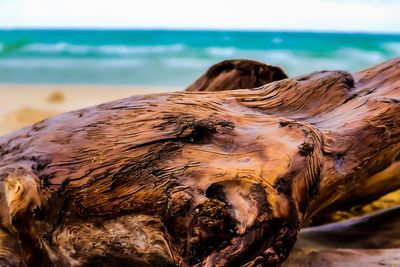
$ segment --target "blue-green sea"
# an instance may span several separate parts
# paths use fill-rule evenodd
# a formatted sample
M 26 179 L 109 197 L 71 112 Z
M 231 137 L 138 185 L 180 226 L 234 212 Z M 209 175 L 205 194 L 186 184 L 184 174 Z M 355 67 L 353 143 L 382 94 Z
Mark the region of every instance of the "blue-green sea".
M 186 31 L 170 30 L 0 30 L 0 83 L 76 84 L 111 84 L 157 86 L 183 86 L 189 84 L 205 71 L 211 65 L 225 59 L 238 58 L 252 59 L 283 67 L 290 76 L 306 73 L 311 71 L 324 69 L 333 70 L 337 69 L 355 71 L 400 55 L 400 35 L 382 34 L 295 32 Z

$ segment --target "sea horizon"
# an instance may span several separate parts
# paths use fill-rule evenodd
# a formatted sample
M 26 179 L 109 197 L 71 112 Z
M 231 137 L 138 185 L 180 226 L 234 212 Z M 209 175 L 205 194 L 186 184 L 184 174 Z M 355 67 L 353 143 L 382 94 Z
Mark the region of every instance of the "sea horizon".
M 223 60 L 234 58 L 246 58 L 282 67 L 291 77 L 318 70 L 334 70 L 357 71 L 395 57 L 400 56 L 400 34 L 396 33 L 339 32 L 323 31 L 281 31 L 202 29 L 157 29 L 137 28 L 133 29 L 123 28 L 116 29 L 82 28 L 16 28 L 12 29 L 0 29 L 0 84 L 92 84 L 173 87 L 188 85 L 212 65 Z
M 222 32 L 252 32 L 275 33 L 306 33 L 329 34 L 355 34 L 378 35 L 400 35 L 400 30 L 396 32 L 397 31 L 372 30 L 368 31 L 364 30 L 335 30 L 303 29 L 278 29 L 273 28 L 269 29 L 253 28 L 234 28 L 224 27 L 218 28 L 194 27 L 192 28 L 178 27 L 111 27 L 103 26 L 105 27 L 78 27 L 68 26 L 64 27 L 56 26 L 55 27 L 49 26 L 38 27 L 22 26 L 10 26 L 2 27 L 0 24 L 0 31 L 50 31 L 54 30 L 65 31 L 174 31 L 201 32 L 205 31 Z

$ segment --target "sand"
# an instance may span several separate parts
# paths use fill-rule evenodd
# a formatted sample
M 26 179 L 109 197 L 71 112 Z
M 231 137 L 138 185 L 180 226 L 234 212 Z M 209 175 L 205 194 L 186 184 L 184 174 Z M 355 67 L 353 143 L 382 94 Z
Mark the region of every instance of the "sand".
M 155 93 L 170 91 L 176 91 L 180 88 L 142 88 L 126 86 L 63 85 L 0 85 L 0 135 L 6 134 L 44 119 L 63 112 L 74 110 L 133 95 Z

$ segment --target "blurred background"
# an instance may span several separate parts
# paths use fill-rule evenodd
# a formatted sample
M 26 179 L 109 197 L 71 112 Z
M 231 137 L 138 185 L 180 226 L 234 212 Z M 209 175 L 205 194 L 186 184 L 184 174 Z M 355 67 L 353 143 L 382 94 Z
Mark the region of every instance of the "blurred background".
M 338 70 L 357 71 L 400 55 L 400 1 L 394 0 L 245 0 L 220 1 L 216 0 L 188 1 L 184 0 L 103 0 L 0 0 L 0 134 L 5 134 L 59 113 L 133 95 L 182 90 L 194 81 L 212 65 L 226 59 L 240 58 L 251 59 L 282 67 L 290 77 L 318 70 Z
M 228 58 L 241 58 L 252 59 L 283 67 L 290 76 L 301 74 L 316 70 L 333 69 L 356 71 L 394 57 L 400 53 L 400 36 L 389 34 L 297 32 L 198 30 L 80 30 L 76 29 L 48 30 L 0 30 L 0 82 L 9 83 L 123 84 L 153 86 L 173 86 L 179 87 L 187 85 L 198 77 L 211 65 Z
M 210 66 L 224 59 L 237 58 L 252 59 L 283 67 L 290 76 L 325 69 L 337 69 L 355 71 L 400 55 L 400 1 L 388 0 L 310 0 L 298 1 L 292 0 L 270 1 L 257 0 L 239 1 L 216 1 L 206 0 L 197 2 L 176 0 L 162 1 L 157 0 L 139 1 L 117 0 L 113 1 L 73 0 L 0 0 L 0 83 L 15 84 L 79 84 L 144 86 L 149 90 L 154 87 L 171 87 L 179 89 L 192 82 Z

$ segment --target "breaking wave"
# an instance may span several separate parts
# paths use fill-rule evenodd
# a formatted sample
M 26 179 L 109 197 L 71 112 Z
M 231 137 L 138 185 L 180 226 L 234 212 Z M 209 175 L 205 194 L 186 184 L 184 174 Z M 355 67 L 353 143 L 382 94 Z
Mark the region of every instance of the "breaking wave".
M 140 54 L 147 54 L 170 53 L 183 51 L 186 47 L 182 44 L 162 45 L 139 46 L 127 45 L 122 45 L 118 44 L 114 45 L 92 45 L 74 44 L 63 42 L 56 43 L 32 43 L 23 45 L 5 44 L 0 42 L 0 53 L 18 54 L 43 55 L 49 55 L 51 56 L 59 54 L 61 55 L 66 54 L 83 56 L 86 55 L 113 55 L 120 56 Z
M 400 35 L 378 35 L 326 33 L 250 32 L 176 31 L 137 31 L 133 30 L 121 31 L 96 31 L 86 30 L 44 31 L 39 30 L 17 31 L 0 31 L 0 83 L 90 83 L 97 84 L 108 83 L 119 84 L 181 86 L 188 85 L 208 69 L 211 65 L 226 59 L 239 58 L 251 59 L 283 67 L 290 77 L 322 69 L 357 71 L 394 57 L 400 56 Z

